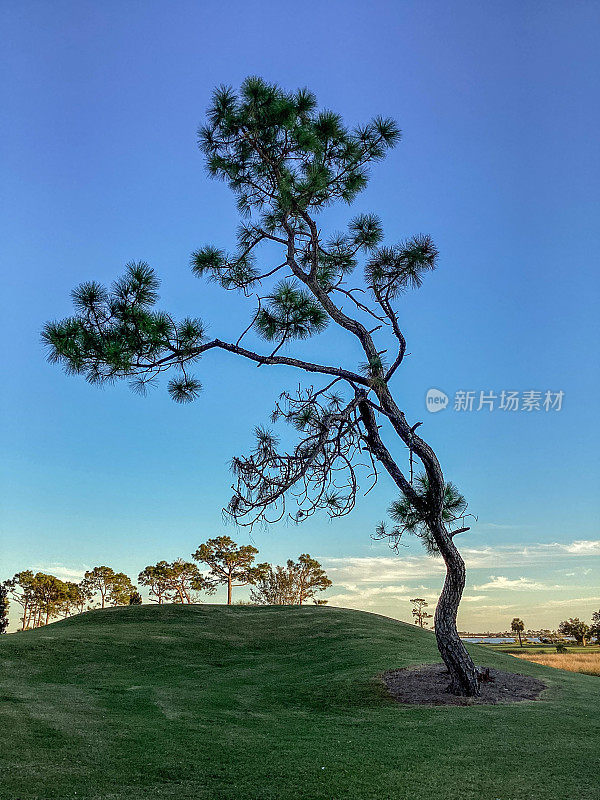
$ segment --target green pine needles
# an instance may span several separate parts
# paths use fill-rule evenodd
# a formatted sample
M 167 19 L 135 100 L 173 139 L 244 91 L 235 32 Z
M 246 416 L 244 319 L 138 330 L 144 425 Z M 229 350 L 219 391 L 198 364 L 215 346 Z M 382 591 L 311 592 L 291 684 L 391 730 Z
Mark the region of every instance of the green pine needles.
M 299 288 L 296 281 L 284 280 L 276 286 L 274 292 L 267 297 L 267 307 L 259 310 L 256 316 L 254 327 L 263 338 L 269 341 L 279 340 L 282 344 L 289 339 L 305 339 L 324 330 L 328 322 L 328 317 L 324 309 L 318 304 L 314 300 L 308 292 Z
M 330 111 L 318 111 L 315 95 L 304 88 L 292 94 L 257 77 L 249 77 L 242 86 L 238 97 L 230 87 L 221 87 L 214 94 L 206 125 L 199 129 L 198 142 L 207 159 L 209 175 L 226 181 L 237 197 L 239 210 L 244 214 L 268 209 L 262 222 L 269 230 L 287 215 L 316 210 L 339 199 L 349 204 L 368 183 L 367 163 L 383 159 L 387 149 L 399 142 L 400 130 L 393 120 L 377 117 L 371 123 L 350 130 L 344 125 L 340 116 Z
M 395 547 L 399 546 L 402 535 L 406 533 L 415 535 L 422 540 L 424 547 L 430 555 L 440 555 L 440 550 L 428 526 L 427 521 L 433 506 L 427 475 L 422 473 L 414 477 L 413 486 L 416 497 L 414 498 L 404 495 L 392 502 L 388 510 L 389 515 L 397 523 L 389 532 L 384 522 L 378 524 L 374 538 L 391 540 Z M 444 485 L 442 519 L 450 528 L 455 523 L 464 519 L 467 508 L 467 501 L 453 483 L 449 482 Z
M 95 282 L 82 283 L 71 293 L 77 314 L 59 322 L 50 322 L 43 328 L 42 339 L 47 348 L 49 360 L 53 363 L 61 363 L 69 374 L 82 374 L 91 383 L 101 384 L 124 378 L 129 379 L 134 390 L 144 393 L 161 371 L 172 365 L 178 365 L 181 373 L 169 382 L 168 389 L 173 399 L 179 402 L 189 401 L 199 394 L 201 384 L 187 374 L 185 364 L 198 358 L 198 349 L 204 340 L 204 327 L 199 319 L 186 318 L 176 324 L 167 313 L 154 310 L 159 283 L 153 270 L 144 262 L 132 262 L 126 266 L 126 273 L 108 290 Z

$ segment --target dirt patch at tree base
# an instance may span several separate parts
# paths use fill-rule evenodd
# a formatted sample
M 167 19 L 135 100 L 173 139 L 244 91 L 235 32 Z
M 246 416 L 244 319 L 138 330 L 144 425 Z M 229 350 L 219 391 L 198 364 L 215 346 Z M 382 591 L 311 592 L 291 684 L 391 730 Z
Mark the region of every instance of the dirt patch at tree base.
M 382 675 L 382 679 L 392 697 L 400 703 L 424 705 L 471 705 L 507 703 L 538 699 L 542 691 L 547 688 L 546 684 L 534 677 L 513 673 L 505 672 L 490 668 L 488 672 L 491 680 L 480 682 L 481 696 L 476 698 L 454 695 L 447 690 L 450 680 L 448 671 L 443 664 L 432 664 L 403 669 L 391 670 Z

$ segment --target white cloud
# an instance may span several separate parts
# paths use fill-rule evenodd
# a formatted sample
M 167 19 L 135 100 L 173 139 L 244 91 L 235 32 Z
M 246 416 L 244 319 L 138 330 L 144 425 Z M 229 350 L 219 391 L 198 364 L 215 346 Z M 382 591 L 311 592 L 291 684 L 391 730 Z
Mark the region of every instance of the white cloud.
M 443 575 L 445 571 L 444 563 L 439 559 L 432 558 L 426 555 L 418 556 L 399 556 L 327 558 L 320 559 L 326 568 L 330 578 L 338 585 L 362 583 L 391 583 L 429 576 Z
M 346 590 L 344 594 L 355 594 L 360 593 L 361 596 L 366 597 L 371 597 L 387 595 L 404 595 L 408 596 L 412 592 L 409 588 L 403 585 L 390 585 L 378 587 L 364 587 L 357 584 L 342 584 L 340 585 Z
M 78 568 L 71 568 L 62 564 L 52 563 L 53 564 L 37 565 L 31 568 L 35 572 L 41 572 L 53 575 L 63 581 L 79 581 L 83 579 L 85 571 L 89 568 L 86 565 Z
M 592 604 L 600 602 L 600 596 L 587 597 L 583 597 L 566 599 L 560 599 L 550 600 L 546 602 L 546 605 L 558 607 L 563 606 L 570 606 L 574 604 L 578 604 L 583 603 L 588 604 Z
M 473 586 L 474 590 L 491 590 L 495 589 L 504 590 L 523 590 L 536 591 L 554 588 L 562 588 L 555 586 L 549 586 L 545 584 L 533 581 L 523 577 L 516 579 L 510 579 L 504 576 L 490 576 L 490 582 L 483 584 Z
M 555 546 L 562 547 L 569 553 L 577 555 L 600 555 L 600 540 L 576 540 L 569 544 L 563 545 L 557 545 Z
M 442 576 L 445 572 L 445 566 L 442 560 L 425 555 L 400 555 L 394 556 L 320 558 L 335 584 L 350 583 L 389 583 L 410 581 L 421 578 Z M 535 543 L 526 545 L 514 544 L 474 547 L 464 546 L 460 548 L 468 570 L 487 569 L 497 567 L 519 567 L 542 562 L 559 557 L 600 555 L 600 540 L 575 540 L 567 543 Z
M 571 542 L 561 543 L 534 543 L 525 545 L 513 544 L 477 547 L 462 547 L 461 552 L 468 568 L 473 569 L 497 566 L 501 563 L 502 567 L 523 566 L 527 564 L 540 563 L 561 557 L 589 557 L 600 555 L 600 540 L 576 540 Z
M 521 530 L 530 526 L 522 525 L 507 524 L 499 523 L 488 522 L 484 523 L 480 523 L 476 526 L 479 528 L 497 530 Z
M 364 608 L 380 606 L 395 602 L 404 602 L 409 603 L 412 598 L 421 597 L 434 605 L 437 603 L 438 593 L 426 587 L 408 587 L 404 585 L 367 586 L 358 584 L 341 584 L 345 591 L 328 596 L 329 605 L 338 605 Z

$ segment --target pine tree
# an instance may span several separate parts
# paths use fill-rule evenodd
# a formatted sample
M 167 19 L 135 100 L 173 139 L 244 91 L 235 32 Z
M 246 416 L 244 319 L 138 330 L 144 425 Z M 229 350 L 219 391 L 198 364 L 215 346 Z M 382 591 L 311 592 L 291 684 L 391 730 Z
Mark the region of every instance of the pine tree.
M 9 610 L 10 602 L 8 596 L 8 587 L 4 584 L 0 584 L 0 634 L 5 633 L 9 623 Z
M 425 610 L 429 604 L 424 598 L 415 598 L 410 600 L 410 602 L 415 605 L 412 610 L 412 614 L 415 620 L 415 624 L 417 624 L 422 628 L 427 626 L 427 620 L 433 616 Z
M 301 554 L 296 562 L 291 559 L 287 561 L 286 568 L 278 565 L 274 568 L 270 565 L 267 571 L 257 582 L 251 591 L 251 601 L 260 604 L 285 605 L 301 605 L 309 599 L 318 605 L 324 605 L 328 601 L 317 598 L 317 593 L 325 590 L 331 586 L 332 582 L 319 562 L 308 554 Z
M 151 601 L 161 604 L 165 602 L 186 604 L 194 602 L 195 592 L 204 591 L 210 594 L 215 591 L 215 586 L 213 581 L 201 574 L 197 565 L 182 559 L 178 559 L 171 563 L 162 560 L 155 565 L 148 565 L 138 576 L 138 583 L 149 588 Z
M 71 586 L 55 576 L 40 572 L 34 573 L 30 570 L 25 570 L 15 574 L 12 579 L 5 581 L 4 585 L 11 598 L 22 607 L 21 630 L 39 627 L 47 624 L 61 615 L 69 613 L 69 599 L 71 595 Z
M 211 176 L 225 182 L 236 196 L 241 221 L 232 251 L 209 244 L 192 253 L 192 271 L 229 291 L 238 291 L 253 305 L 248 319 L 239 323 L 240 336 L 232 341 L 209 337 L 201 320 L 191 317 L 178 321 L 156 308 L 158 281 L 153 270 L 143 262 L 128 263 L 125 274 L 110 290 L 91 280 L 73 291 L 74 316 L 47 325 L 43 334 L 50 360 L 98 385 L 123 378 L 142 393 L 166 370 L 174 372 L 167 389 L 176 402 L 194 401 L 202 387 L 192 368 L 203 355 L 224 351 L 262 366 L 292 366 L 317 382 L 283 394 L 272 417 L 292 424 L 299 440 L 288 449 L 272 431 L 258 427 L 253 451 L 233 459 L 234 493 L 226 512 L 239 524 L 276 521 L 288 515 L 300 522 L 321 508 L 334 518 L 349 513 L 355 504 L 365 454 L 374 479 L 384 469 L 400 494 L 395 526 L 389 531 L 383 523 L 376 531 L 396 546 L 403 533 L 418 532 L 427 547 L 446 562 L 446 578 L 434 616 L 438 647 L 451 676 L 450 691 L 467 695 L 480 694 L 475 667 L 456 631 L 456 616 L 465 583 L 465 565 L 453 538 L 464 528 L 462 503 L 450 514 L 444 506 L 448 488 L 436 453 L 409 422 L 394 396 L 393 381 L 407 353 L 397 308 L 409 290 L 418 289 L 437 264 L 438 251 L 429 235 L 418 234 L 391 245 L 384 244 L 381 221 L 371 212 L 351 217 L 343 233 L 324 235 L 321 212 L 333 203 L 352 204 L 368 183 L 369 169 L 400 141 L 400 130 L 393 120 L 380 117 L 350 129 L 336 112 L 319 110 L 314 95 L 305 89 L 290 93 L 259 78 L 247 78 L 238 94 L 224 86 L 216 91 L 198 140 Z M 353 366 L 340 365 L 335 355 L 321 358 L 317 347 L 290 354 L 294 342 L 320 335 L 331 325 L 356 341 L 363 361 Z M 257 254 L 267 244 L 267 257 L 278 247 L 282 255 L 263 267 Z M 412 468 L 414 458 L 423 466 L 425 481 L 414 483 Z
M 161 605 L 164 602 L 171 602 L 172 598 L 169 593 L 170 587 L 170 564 L 163 560 L 154 565 L 148 565 L 139 573 L 138 582 L 140 585 L 148 587 L 151 602 L 156 602 Z
M 209 540 L 199 546 L 193 555 L 195 560 L 205 563 L 211 569 L 208 578 L 214 586 L 222 584 L 227 586 L 227 604 L 230 605 L 232 601 L 232 588 L 254 584 L 267 573 L 269 565 L 265 563 L 254 565 L 258 549 L 250 545 L 238 546 L 229 536 L 220 536 Z
M 82 591 L 91 598 L 97 594 L 100 594 L 100 607 L 104 609 L 107 603 L 113 606 L 128 604 L 131 594 L 136 590 L 129 577 L 123 573 L 116 573 L 112 568 L 102 565 L 86 571 L 81 587 Z

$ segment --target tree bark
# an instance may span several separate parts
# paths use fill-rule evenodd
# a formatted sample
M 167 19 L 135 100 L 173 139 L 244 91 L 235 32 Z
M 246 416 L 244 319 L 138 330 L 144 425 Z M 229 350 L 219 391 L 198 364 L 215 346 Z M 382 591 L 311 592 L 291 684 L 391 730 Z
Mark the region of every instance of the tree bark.
M 442 553 L 445 561 L 447 570 L 443 588 L 435 611 L 434 626 L 437 644 L 441 656 L 450 674 L 449 692 L 458 695 L 475 697 L 481 695 L 477 671 L 473 662 L 457 632 L 456 618 L 465 583 L 465 568 L 464 561 L 450 537 L 448 536 L 446 554 Z
M 385 386 L 377 392 L 385 412 L 400 438 L 416 453 L 423 463 L 428 477 L 434 508 L 428 510 L 428 526 L 446 566 L 446 577 L 434 616 L 434 628 L 439 652 L 450 674 L 449 692 L 467 696 L 479 696 L 480 690 L 476 668 L 457 632 L 456 623 L 457 613 L 465 583 L 465 564 L 442 520 L 444 483 L 442 471 L 434 452 L 420 437 L 416 436 Z M 372 453 L 381 462 L 402 492 L 417 505 L 421 501 L 402 473 L 380 436 L 372 408 L 364 401 L 359 406 L 361 417 L 367 431 L 367 442 Z
M 24 631 L 29 624 L 30 613 L 29 608 L 27 601 L 26 601 L 23 607 L 23 621 L 22 630 Z
M 232 600 L 232 577 L 230 576 L 228 577 L 227 590 L 227 604 L 231 606 Z

